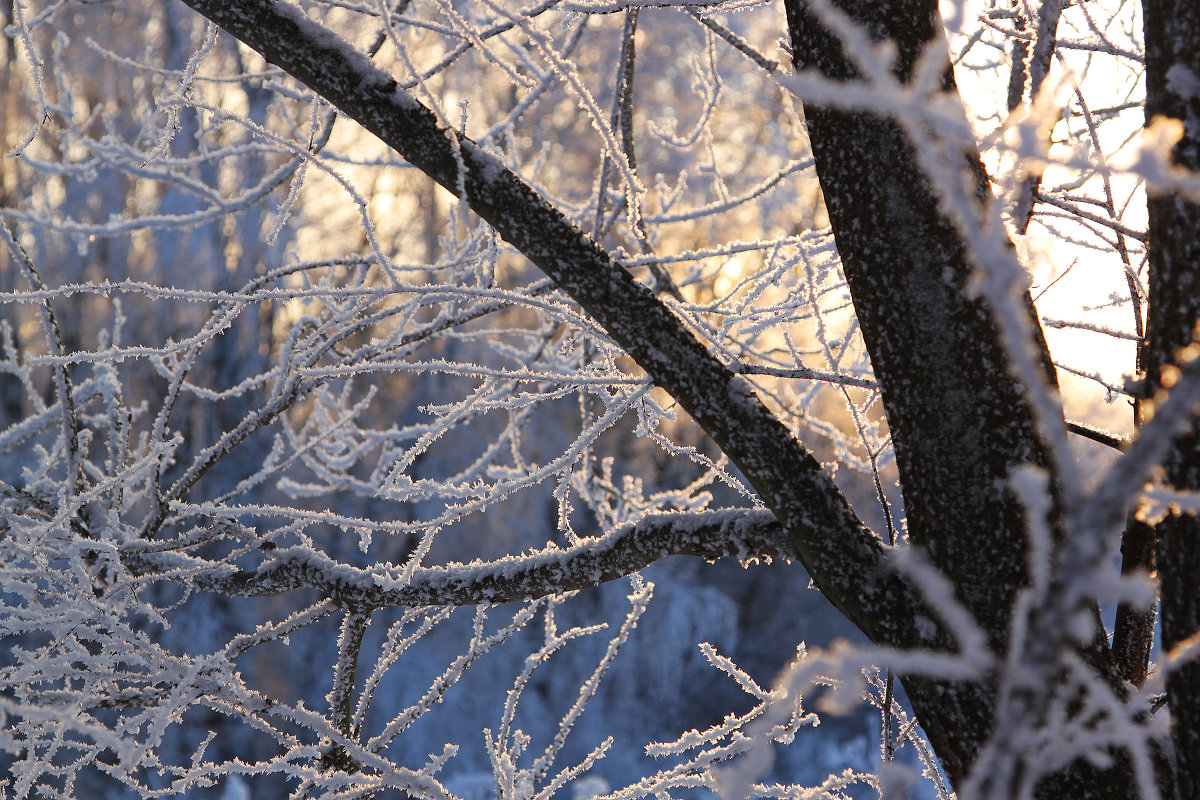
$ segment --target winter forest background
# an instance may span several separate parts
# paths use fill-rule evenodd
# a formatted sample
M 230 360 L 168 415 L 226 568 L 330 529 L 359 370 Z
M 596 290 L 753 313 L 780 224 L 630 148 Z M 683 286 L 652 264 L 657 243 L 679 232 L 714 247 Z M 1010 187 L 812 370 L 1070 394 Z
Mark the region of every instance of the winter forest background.
M 771 797 L 1187 797 L 1200 734 L 1195 636 L 1156 633 L 1154 606 L 1175 584 L 1150 580 L 1157 529 L 1193 519 L 1195 438 L 1179 437 L 1200 394 L 1186 338 L 1155 362 L 1154 317 L 1146 191 L 1194 211 L 1200 188 L 1188 143 L 1200 142 L 1200 24 L 1186 2 L 1002 0 L 930 3 L 564 0 L 422 0 L 283 3 L 7 1 L 0 59 L 0 792 L 6 797 L 405 797 L 456 799 Z M 879 234 L 916 260 L 950 259 L 933 272 L 990 332 L 978 346 L 933 349 L 945 364 L 992 358 L 1007 366 L 975 385 L 984 401 L 925 380 L 900 389 L 876 376 L 885 357 L 932 344 L 919 325 L 956 314 L 887 291 L 875 306 L 847 282 L 848 242 Z M 851 226 L 820 142 L 823 109 L 891 121 L 913 148 L 875 151 L 846 128 L 848 158 L 914 164 L 938 211 L 926 212 L 886 184 L 870 183 L 912 227 Z M 1014 452 L 992 456 L 963 439 L 911 480 L 892 443 L 906 394 L 946 394 L 954 414 L 913 413 L 950 432 L 990 397 L 1015 416 Z M 778 419 L 825 469 L 783 476 L 853 509 L 863 538 L 800 520 L 769 490 L 772 455 L 735 425 L 720 433 L 704 417 L 731 419 Z M 645 314 L 543 270 L 588 237 L 601 245 L 591 274 L 622 264 L 676 327 L 660 337 Z M 972 484 L 978 455 L 986 503 L 959 503 L 962 546 L 978 555 L 967 565 L 905 509 L 939 486 Z M 423 106 L 442 132 L 427 161 L 384 144 L 390 128 L 375 66 L 392 75 L 397 118 Z M 991 553 L 992 530 L 1017 551 L 1016 579 L 996 582 L 1004 602 L 977 600 L 972 582 L 1012 566 Z M 701 414 L 710 373 L 751 384 L 761 404 L 730 394 Z M 930 41 L 889 43 L 891 27 L 924 14 L 937 25 Z M 1147 71 L 1152 86 L 1188 112 L 1146 126 Z M 565 244 L 530 210 L 541 196 L 579 233 Z M 1151 21 L 1175 33 L 1157 63 L 1143 44 Z M 979 696 L 987 715 L 955 732 L 959 701 Z M 703 369 L 668 355 L 685 338 L 711 355 Z M 963 254 L 918 231 L 940 213 Z M 1037 366 L 1041 322 L 1061 394 Z M 826 556 L 821 537 L 847 541 L 862 563 Z M 513 174 L 533 193 L 485 196 Z M 270 62 L 255 50 L 254 31 L 280 48 Z M 972 184 L 978 152 L 992 191 Z M 301 74 L 324 58 L 329 84 Z

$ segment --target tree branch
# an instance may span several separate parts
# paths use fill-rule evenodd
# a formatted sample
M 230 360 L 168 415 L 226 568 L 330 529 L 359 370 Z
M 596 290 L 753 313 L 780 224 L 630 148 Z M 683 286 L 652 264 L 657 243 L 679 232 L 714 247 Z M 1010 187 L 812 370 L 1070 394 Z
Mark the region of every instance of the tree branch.
M 1080 423 L 1067 420 L 1066 427 L 1069 432 L 1119 451 L 1123 451 L 1129 446 L 1129 440 L 1123 438 L 1106 431 L 1087 426 Z
M 919 595 L 884 567 L 885 551 L 879 539 L 859 520 L 834 482 L 785 425 L 758 400 L 749 381 L 728 368 L 648 289 L 539 194 L 469 138 L 441 126 L 434 114 L 402 89 L 394 78 L 332 31 L 311 20 L 295 5 L 267 0 L 185 0 L 192 7 L 338 107 L 469 206 L 596 319 L 622 348 L 697 421 L 748 479 L 794 541 L 796 553 L 821 591 L 872 639 L 905 646 L 938 641 L 937 634 L 879 612 L 901 601 L 914 608 L 922 605 Z
M 770 511 L 734 509 L 714 512 L 654 515 L 567 550 L 548 548 L 528 556 L 416 569 L 407 582 L 399 578 L 400 568 L 364 570 L 348 566 L 308 549 L 296 547 L 276 551 L 258 570 L 236 570 L 181 553 L 150 553 L 137 544 L 121 554 L 122 563 L 135 574 L 150 577 L 172 573 L 201 590 L 225 595 L 258 596 L 276 595 L 303 587 L 315 588 L 339 604 L 361 611 L 397 606 L 498 604 L 575 590 L 620 578 L 670 555 L 690 555 L 712 560 L 733 555 L 741 561 L 791 559 L 796 555 L 790 541 Z

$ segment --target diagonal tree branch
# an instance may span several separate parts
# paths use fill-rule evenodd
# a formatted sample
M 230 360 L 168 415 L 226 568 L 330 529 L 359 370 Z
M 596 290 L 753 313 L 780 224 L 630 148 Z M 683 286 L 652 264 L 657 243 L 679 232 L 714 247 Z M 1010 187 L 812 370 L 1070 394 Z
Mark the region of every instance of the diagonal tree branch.
M 756 396 L 750 383 L 718 360 L 656 296 L 527 184 L 469 139 L 440 125 L 435 115 L 402 89 L 393 77 L 333 32 L 308 18 L 298 6 L 269 0 L 186 0 L 189 5 L 334 104 L 471 207 L 597 320 L 646 372 L 681 404 L 741 470 L 792 539 L 797 555 L 824 594 L 873 640 L 902 646 L 940 641 L 935 631 L 923 636 L 905 615 L 880 614 L 884 607 L 921 607 L 917 594 L 886 569 L 883 543 L 856 517 L 839 489 L 785 426 Z

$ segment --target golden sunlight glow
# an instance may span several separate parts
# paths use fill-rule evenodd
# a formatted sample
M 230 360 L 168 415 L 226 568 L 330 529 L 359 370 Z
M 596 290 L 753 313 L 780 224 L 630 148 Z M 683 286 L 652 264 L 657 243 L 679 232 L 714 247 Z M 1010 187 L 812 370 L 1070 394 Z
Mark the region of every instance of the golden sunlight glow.
M 1130 301 L 1131 274 L 1137 274 L 1142 262 L 1141 243 L 1099 222 L 1090 233 L 1053 206 L 1042 203 L 1025 236 L 1011 232 L 1031 279 L 1033 293 L 1059 373 L 1068 418 L 1084 418 L 1127 435 L 1133 423 L 1129 400 L 1104 387 L 1120 388 L 1135 372 L 1135 341 L 1088 330 L 1055 327 L 1055 321 L 1078 321 L 1132 338 L 1140 328 Z M 1111 198 L 1120 228 L 1136 231 L 1145 229 L 1145 194 L 1138 182 L 1124 174 L 1094 175 L 1081 182 L 1072 162 L 1082 161 L 1097 148 L 1079 114 L 1079 99 L 1116 108 L 1138 94 L 1137 75 L 1118 59 L 1091 59 L 1089 53 L 1067 49 L 1053 63 L 1035 110 L 1007 113 L 1007 72 L 971 68 L 969 57 L 956 65 L 956 75 L 968 116 L 984 149 L 982 155 L 999 193 L 1006 195 L 1021 184 L 1026 173 L 1015 168 L 1014 149 L 1027 154 L 1030 146 L 1019 138 L 1035 130 L 1042 143 L 1049 133 L 1050 147 L 1040 185 L 1048 189 L 1063 189 L 1080 198 Z M 1130 146 L 1143 122 L 1137 109 L 1105 118 L 1098 143 L 1105 159 L 1116 162 Z M 981 0 L 948 0 L 941 5 L 951 38 L 951 53 L 960 53 L 967 40 L 961 31 L 972 31 L 988 5 Z M 1121 13 L 1117 3 L 1103 0 L 1115 17 Z M 1116 247 L 1099 242 L 1100 235 L 1120 244 Z M 1097 205 L 1097 217 L 1108 213 Z

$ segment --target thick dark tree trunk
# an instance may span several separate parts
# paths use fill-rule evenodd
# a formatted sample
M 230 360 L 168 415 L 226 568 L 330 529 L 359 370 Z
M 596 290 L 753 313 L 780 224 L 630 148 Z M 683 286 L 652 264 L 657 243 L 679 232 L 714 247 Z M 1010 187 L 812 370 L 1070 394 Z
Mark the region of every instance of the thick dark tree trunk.
M 1200 317 L 1200 205 L 1177 194 L 1160 193 L 1151 188 L 1149 203 L 1149 290 L 1147 384 L 1151 394 L 1172 383 L 1172 365 L 1197 357 Z M 1183 122 L 1183 136 L 1172 152 L 1175 164 L 1200 173 L 1200 5 L 1192 0 L 1143 0 L 1147 95 L 1145 111 L 1148 125 L 1159 115 Z M 1158 526 L 1157 570 L 1161 588 L 1162 644 L 1167 653 L 1200 635 L 1200 518 L 1194 515 L 1171 515 Z M 1181 798 L 1200 798 L 1200 660 L 1193 656 L 1189 662 L 1172 665 L 1166 679 Z M 1176 440 L 1165 464 L 1167 483 L 1183 491 L 1200 491 L 1200 423 L 1197 419 L 1188 433 Z
M 928 183 L 904 132 L 893 122 L 875 115 L 805 105 L 805 116 L 825 201 L 861 328 L 884 399 L 901 477 L 909 535 L 957 585 L 960 599 L 985 629 L 994 651 L 1004 653 L 1013 595 L 1024 583 L 1026 538 L 1019 505 L 1007 485 L 1013 468 L 1026 462 L 1047 466 L 1048 459 L 1035 432 L 1029 403 L 1013 380 L 996 325 L 987 306 L 967 292 L 973 266 L 965 243 L 940 209 L 937 193 Z M 921 0 L 886 3 L 858 0 L 839 4 L 879 40 L 893 40 L 898 46 L 897 78 L 905 81 L 925 45 L 939 36 L 936 2 Z M 797 0 L 787 3 L 791 39 L 798 68 L 814 68 L 830 79 L 851 80 L 856 75 L 838 40 Z M 983 194 L 990 190 L 976 154 L 964 154 L 963 166 Z M 1045 342 L 1039 338 L 1049 380 L 1054 381 Z M 947 67 L 944 89 L 955 88 Z
M 1014 599 L 1026 582 L 1027 535 L 1021 506 L 1008 487 L 1013 468 L 1025 463 L 1054 468 L 1036 430 L 1030 402 L 1014 379 L 995 320 L 985 303 L 967 290 L 973 267 L 968 245 L 942 210 L 905 133 L 891 120 L 869 113 L 805 105 L 805 118 L 828 213 L 863 334 L 882 393 L 898 462 L 910 537 L 952 581 L 958 597 L 987 634 L 993 652 L 1005 654 Z M 923 725 L 952 782 L 961 787 L 993 726 L 994 685 L 952 684 L 908 676 L 904 683 Z M 896 44 L 895 76 L 904 83 L 928 46 L 943 47 L 937 5 L 933 0 L 842 0 L 835 5 L 877 40 Z M 786 0 L 794 65 L 842 82 L 858 78 L 851 58 L 803 0 Z M 1039 795 L 1096 798 L 1135 797 L 1130 770 L 1103 770 L 1080 763 L 1040 783 Z M 964 153 L 962 168 L 983 201 L 991 191 L 976 152 Z M 1025 306 L 1050 383 L 1056 380 L 1028 295 Z M 1109 660 L 1100 646 L 1088 658 L 1107 673 Z M 947 60 L 942 89 L 956 90 Z

